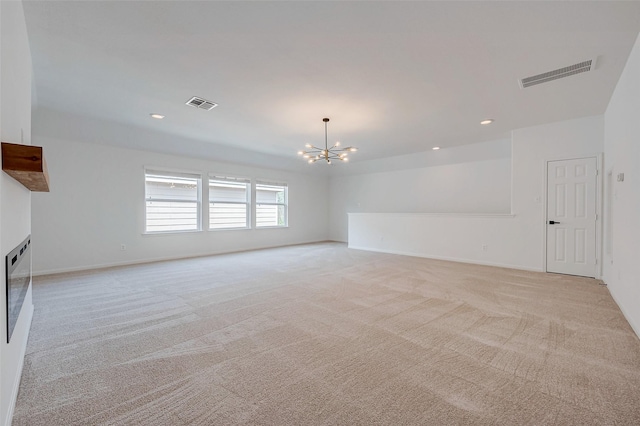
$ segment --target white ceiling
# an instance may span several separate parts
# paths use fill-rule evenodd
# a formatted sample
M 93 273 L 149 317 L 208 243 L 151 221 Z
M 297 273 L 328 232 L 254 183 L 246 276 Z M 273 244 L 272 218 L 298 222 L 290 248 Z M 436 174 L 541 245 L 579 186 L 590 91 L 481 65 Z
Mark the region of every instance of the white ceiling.
M 520 2 L 326 2 L 202 2 L 26 1 L 24 6 L 33 59 L 37 106 L 178 135 L 199 144 L 224 145 L 291 158 L 307 143 L 324 144 L 323 117 L 330 117 L 329 139 L 360 147 L 352 162 L 424 151 L 436 146 L 448 147 L 503 138 L 513 129 L 604 112 L 640 28 L 640 2 Z M 518 79 L 580 62 L 597 56 L 597 70 L 525 89 L 519 89 Z M 220 104 L 209 113 L 183 104 L 194 94 Z M 481 127 L 480 120 L 494 117 L 495 124 Z M 149 118 L 150 112 L 167 115 L 162 121 Z

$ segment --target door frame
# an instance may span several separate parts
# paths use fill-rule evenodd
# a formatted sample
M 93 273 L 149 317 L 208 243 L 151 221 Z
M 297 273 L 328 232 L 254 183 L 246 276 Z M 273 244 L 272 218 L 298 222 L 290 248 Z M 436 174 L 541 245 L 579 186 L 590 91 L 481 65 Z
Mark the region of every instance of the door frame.
M 596 182 L 596 240 L 595 244 L 596 256 L 595 279 L 602 279 L 603 263 L 603 241 L 602 237 L 603 227 L 603 164 L 603 152 L 587 155 L 566 156 L 554 158 L 546 158 L 543 163 L 544 170 L 543 175 L 543 198 L 541 216 L 541 223 L 543 223 L 542 244 L 543 272 L 547 272 L 547 221 L 548 195 L 548 171 L 549 163 L 555 161 L 595 158 L 597 171 Z

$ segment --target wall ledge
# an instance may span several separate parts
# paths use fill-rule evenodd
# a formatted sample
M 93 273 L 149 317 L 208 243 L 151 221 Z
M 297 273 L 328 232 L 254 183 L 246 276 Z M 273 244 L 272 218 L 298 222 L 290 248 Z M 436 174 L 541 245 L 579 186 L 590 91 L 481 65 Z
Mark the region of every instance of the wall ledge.
M 372 216 L 376 215 L 381 216 L 415 217 L 441 217 L 464 218 L 513 218 L 517 215 L 510 213 L 388 213 L 374 212 L 370 213 L 360 212 L 355 212 L 351 213 L 346 213 L 350 216 Z

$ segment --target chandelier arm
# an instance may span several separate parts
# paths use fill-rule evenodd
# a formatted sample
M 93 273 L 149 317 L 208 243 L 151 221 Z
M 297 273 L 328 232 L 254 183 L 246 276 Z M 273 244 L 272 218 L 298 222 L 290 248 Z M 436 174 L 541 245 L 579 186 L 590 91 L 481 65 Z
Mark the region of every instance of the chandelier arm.
M 354 147 L 340 147 L 340 142 L 336 142 L 330 149 L 328 146 L 328 126 L 329 118 L 322 118 L 325 125 L 325 148 L 322 149 L 311 144 L 306 145 L 309 149 L 305 151 L 298 151 L 310 163 L 314 163 L 319 160 L 324 159 L 329 164 L 331 164 L 331 160 L 338 160 L 344 162 L 348 161 L 347 154 L 350 152 L 358 150 Z

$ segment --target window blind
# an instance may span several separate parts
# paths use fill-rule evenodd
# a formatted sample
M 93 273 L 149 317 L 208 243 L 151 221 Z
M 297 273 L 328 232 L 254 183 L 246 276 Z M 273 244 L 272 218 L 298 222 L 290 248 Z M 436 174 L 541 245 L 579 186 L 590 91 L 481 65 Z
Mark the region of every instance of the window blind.
M 199 190 L 200 176 L 193 174 L 155 171 L 147 170 L 145 174 L 145 231 L 150 233 L 176 231 L 190 231 L 199 229 Z
M 215 176 L 209 179 L 209 229 L 226 229 L 249 228 L 250 186 L 250 181 L 246 179 Z

